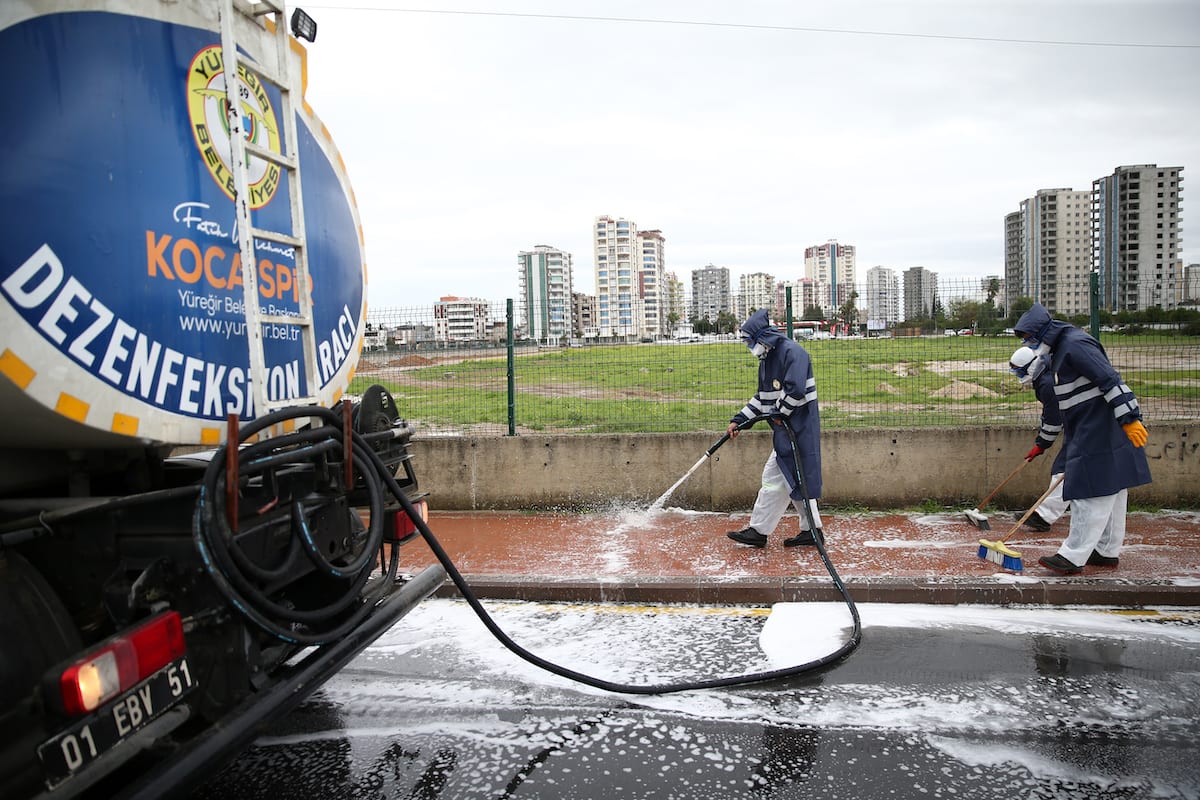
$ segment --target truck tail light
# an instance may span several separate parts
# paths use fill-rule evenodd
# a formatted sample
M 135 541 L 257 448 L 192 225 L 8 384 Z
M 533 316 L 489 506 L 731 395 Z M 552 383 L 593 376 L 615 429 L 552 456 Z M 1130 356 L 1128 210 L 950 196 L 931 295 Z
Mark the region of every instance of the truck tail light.
M 186 653 L 186 648 L 181 617 L 177 612 L 171 611 L 156 616 L 132 629 L 111 638 L 87 654 L 73 662 L 62 671 L 58 679 L 63 709 L 68 715 L 77 716 L 89 713 L 112 698 L 116 697 Z

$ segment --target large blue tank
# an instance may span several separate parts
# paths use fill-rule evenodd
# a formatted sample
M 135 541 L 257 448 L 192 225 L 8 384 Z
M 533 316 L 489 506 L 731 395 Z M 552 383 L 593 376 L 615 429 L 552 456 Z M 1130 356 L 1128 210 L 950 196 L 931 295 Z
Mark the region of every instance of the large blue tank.
M 0 6 L 0 177 L 0 447 L 91 447 L 146 442 L 211 445 L 223 439 L 227 415 L 254 418 L 240 259 L 237 241 L 225 106 L 225 75 L 216 2 L 144 0 L 44 0 Z M 294 86 L 308 261 L 311 277 L 320 403 L 333 405 L 347 389 L 361 349 L 366 307 L 361 227 L 344 167 L 325 127 L 300 99 L 302 86 Z M 269 324 L 263 328 L 268 394 L 274 400 L 307 394 L 300 328 Z M 298 314 L 300 292 L 292 249 L 260 240 L 257 244 L 258 305 L 266 314 Z M 250 160 L 250 196 L 255 227 L 291 233 L 288 174 L 272 163 Z M 246 138 L 280 153 L 283 126 L 280 92 L 242 73 Z M 237 38 L 247 57 L 267 64 L 271 33 L 239 15 Z M 290 57 L 303 61 L 305 52 L 293 39 Z

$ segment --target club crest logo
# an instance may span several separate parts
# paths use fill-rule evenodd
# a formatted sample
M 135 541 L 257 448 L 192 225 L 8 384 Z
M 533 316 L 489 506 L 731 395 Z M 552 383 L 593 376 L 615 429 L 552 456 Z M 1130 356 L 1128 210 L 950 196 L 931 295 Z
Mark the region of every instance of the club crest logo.
M 231 151 L 226 84 L 227 78 L 221 46 L 213 45 L 198 52 L 191 62 L 187 82 L 187 102 L 191 127 L 197 147 L 206 166 L 215 181 L 232 200 L 235 196 L 235 182 L 231 167 Z M 246 140 L 276 153 L 281 153 L 281 140 L 278 122 L 265 86 L 256 75 L 239 63 L 236 79 L 242 126 Z M 247 177 L 251 209 L 257 209 L 269 204 L 279 186 L 281 170 L 278 165 L 250 155 L 247 161 Z

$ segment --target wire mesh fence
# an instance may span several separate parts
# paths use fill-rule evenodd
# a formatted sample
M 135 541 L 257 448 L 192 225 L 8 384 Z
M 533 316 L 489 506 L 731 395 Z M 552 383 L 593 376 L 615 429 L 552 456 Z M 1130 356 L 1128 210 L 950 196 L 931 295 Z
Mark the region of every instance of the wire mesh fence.
M 379 382 L 393 394 L 403 416 L 427 435 L 505 435 L 525 432 L 602 433 L 721 431 L 756 389 L 757 361 L 731 332 L 666 336 L 566 336 L 538 339 L 523 338 L 519 323 L 510 334 L 506 304 L 476 303 L 477 320 L 469 337 L 445 334 L 445 310 L 435 307 L 374 310 L 352 393 Z M 1036 425 L 1040 408 L 1031 390 L 1023 389 L 1008 370 L 1008 360 L 1021 341 L 1005 329 L 1017 318 L 1000 307 L 986 320 L 943 317 L 872 326 L 872 330 L 831 336 L 819 327 L 798 330 L 797 337 L 812 356 L 824 429 Z M 1138 396 L 1146 422 L 1200 419 L 1200 338 L 1187 323 L 1122 324 L 1108 317 L 1098 336 L 1114 366 Z

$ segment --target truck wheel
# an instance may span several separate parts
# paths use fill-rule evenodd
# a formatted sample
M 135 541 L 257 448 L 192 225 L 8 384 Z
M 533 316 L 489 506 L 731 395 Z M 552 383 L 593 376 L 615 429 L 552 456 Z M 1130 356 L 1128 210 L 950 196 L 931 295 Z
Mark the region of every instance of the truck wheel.
M 10 708 L 28 696 L 49 667 L 83 648 L 78 631 L 61 600 L 32 564 L 15 551 L 0 555 L 0 641 L 11 643 L 22 642 L 23 646 L 6 646 L 0 649 L 0 709 Z

